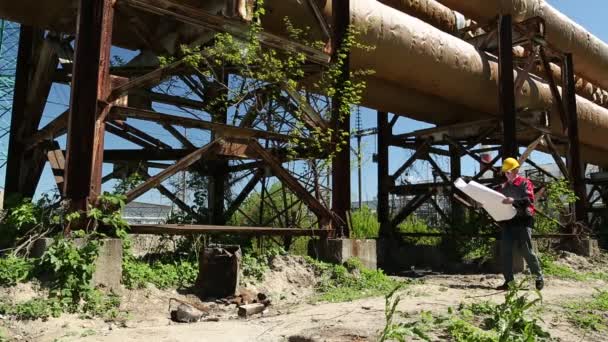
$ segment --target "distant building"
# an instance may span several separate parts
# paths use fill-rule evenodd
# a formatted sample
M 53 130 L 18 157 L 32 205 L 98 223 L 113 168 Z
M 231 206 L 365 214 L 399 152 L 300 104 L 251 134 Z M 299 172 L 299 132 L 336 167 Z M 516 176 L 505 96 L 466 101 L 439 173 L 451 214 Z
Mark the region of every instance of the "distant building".
M 138 202 L 130 202 L 125 207 L 121 216 L 130 224 L 159 224 L 164 223 L 171 212 L 173 208 L 169 205 L 165 205 L 148 203 Z

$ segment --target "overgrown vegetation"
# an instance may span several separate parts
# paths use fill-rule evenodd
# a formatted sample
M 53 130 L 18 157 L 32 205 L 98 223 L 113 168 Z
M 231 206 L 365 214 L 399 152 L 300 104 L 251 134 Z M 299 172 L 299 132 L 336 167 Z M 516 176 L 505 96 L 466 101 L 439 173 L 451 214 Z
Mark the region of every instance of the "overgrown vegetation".
M 608 280 L 608 275 L 604 272 L 580 272 L 573 269 L 567 266 L 558 264 L 556 261 L 556 255 L 549 253 L 544 253 L 539 255 L 539 260 L 541 264 L 544 274 L 557 277 L 562 279 L 566 279 L 578 281 L 584 281 L 596 279 L 604 280 Z
M 21 303 L 12 302 L 7 298 L 0 302 L 0 313 L 14 316 L 20 319 L 46 318 L 50 316 L 57 316 L 63 312 L 79 313 L 86 315 L 114 318 L 118 317 L 118 297 L 100 292 L 91 285 L 91 281 L 102 238 L 109 235 L 120 237 L 125 236 L 127 224 L 121 219 L 120 210 L 124 204 L 122 197 L 105 194 L 99 197 L 99 204 L 96 208 L 90 207 L 83 220 L 81 213 L 75 212 L 68 213 L 52 204 L 48 199 L 35 204 L 26 201 L 10 210 L 7 215 L 4 224 L 13 228 L 12 242 L 7 241 L 9 254 L 0 259 L 0 285 L 9 286 L 37 277 L 48 290 L 48 298 L 37 298 Z M 17 255 L 30 250 L 33 240 L 57 232 L 41 259 L 29 259 Z M 72 229 L 72 236 L 66 237 L 61 233 L 66 225 Z
M 343 265 L 338 265 L 321 262 L 310 258 L 307 259 L 315 268 L 318 275 L 319 281 L 316 289 L 317 295 L 313 300 L 318 301 L 339 302 L 374 296 L 380 296 L 392 290 L 395 286 L 401 282 L 386 275 L 380 270 L 373 270 L 365 268 L 359 260 L 354 258 L 350 259 Z
M 387 294 L 385 308 L 386 325 L 380 336 L 380 341 L 394 340 L 405 341 L 414 336 L 420 339 L 428 341 L 434 340 L 429 336 L 442 332 L 447 333 L 451 340 L 462 342 L 493 342 L 546 340 L 550 338 L 550 334 L 542 329 L 538 324 L 539 304 L 542 300 L 540 292 L 535 291 L 535 297 L 531 299 L 520 291 L 525 280 L 518 284 L 513 284 L 505 296 L 504 302 L 500 304 L 488 302 L 466 305 L 462 304 L 455 310 L 449 307 L 447 315 L 434 316 L 430 312 L 422 311 L 416 319 L 412 321 L 397 322 L 395 315 L 400 314 L 396 309 L 401 299 L 397 293 L 398 287 Z
M 352 238 L 361 239 L 366 239 L 377 238 L 379 234 L 380 225 L 377 219 L 376 213 L 372 212 L 370 208 L 366 206 L 359 209 L 352 212 L 351 217 L 351 224 L 352 228 L 351 235 Z
M 535 232 L 540 234 L 555 233 L 559 231 L 560 227 L 560 220 L 568 219 L 569 207 L 576 202 L 577 198 L 568 181 L 564 178 L 547 183 L 545 193 L 545 197 L 537 203 L 542 211 L 546 215 L 536 215 Z
M 608 291 L 598 291 L 591 300 L 586 300 L 571 302 L 566 304 L 566 316 L 569 321 L 579 328 L 598 331 L 604 331 L 608 330 Z

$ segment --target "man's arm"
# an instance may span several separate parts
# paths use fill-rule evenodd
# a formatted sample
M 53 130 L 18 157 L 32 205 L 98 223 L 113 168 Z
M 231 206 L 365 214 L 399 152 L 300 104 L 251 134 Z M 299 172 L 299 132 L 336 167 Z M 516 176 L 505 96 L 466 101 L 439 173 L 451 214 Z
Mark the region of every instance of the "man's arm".
M 513 206 L 520 208 L 526 208 L 532 204 L 534 203 L 535 199 L 534 190 L 534 186 L 532 182 L 528 179 L 525 180 L 526 184 L 526 192 L 525 197 L 514 199 Z

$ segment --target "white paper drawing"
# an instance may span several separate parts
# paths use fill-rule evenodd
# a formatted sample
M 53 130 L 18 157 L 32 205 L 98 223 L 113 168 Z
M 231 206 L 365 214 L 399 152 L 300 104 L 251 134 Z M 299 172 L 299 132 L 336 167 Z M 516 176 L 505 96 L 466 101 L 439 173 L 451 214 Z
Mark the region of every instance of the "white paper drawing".
M 516 209 L 510 204 L 503 204 L 502 202 L 505 197 L 504 195 L 500 193 L 474 181 L 470 181 L 468 184 L 461 178 L 459 178 L 453 183 L 458 189 L 477 202 L 479 202 L 482 206 L 495 221 L 505 221 L 513 218 L 516 214 Z

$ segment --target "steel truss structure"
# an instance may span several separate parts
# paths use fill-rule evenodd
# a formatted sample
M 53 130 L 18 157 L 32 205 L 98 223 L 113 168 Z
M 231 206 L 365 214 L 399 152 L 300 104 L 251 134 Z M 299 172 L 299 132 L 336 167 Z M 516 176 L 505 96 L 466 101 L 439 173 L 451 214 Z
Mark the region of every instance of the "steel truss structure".
M 578 199 L 568 221 L 563 223 L 561 232 L 568 236 L 590 232 L 583 228 L 590 222 L 598 222 L 598 210 L 593 210 L 589 205 L 590 198 L 599 199 L 594 193 L 602 190 L 601 182 L 597 182 L 588 194 L 585 186 L 584 169 L 580 158 L 575 95 L 575 81 L 571 54 L 562 53 L 550 47 L 544 39 L 544 24 L 541 18 L 533 18 L 513 25 L 509 15 L 502 15 L 492 23 L 464 28 L 461 33 L 472 32 L 483 26 L 485 33 L 471 36 L 468 40 L 478 48 L 497 56 L 499 67 L 499 105 L 501 118 L 454 124 L 402 134 L 393 134 L 393 128 L 399 117 L 394 115 L 389 122 L 389 113 L 378 112 L 378 214 L 381 225 L 381 235 L 388 237 L 403 234 L 398 232 L 397 226 L 427 202 L 443 220 L 445 227 L 459 227 L 464 219 L 464 209 L 478 211 L 476 204 L 469 201 L 451 185 L 462 174 L 461 159 L 468 156 L 481 165 L 479 171 L 471 179 L 489 185 L 498 185 L 502 180 L 499 171 L 493 165 L 503 158 L 517 156 L 521 164 L 527 163 L 539 172 L 552 179 L 557 178 L 538 165 L 529 157 L 534 150 L 550 153 L 563 176 L 569 180 Z M 548 127 L 551 121 L 548 112 L 542 108 L 518 108 L 514 95 L 521 89 L 524 81 L 533 70 L 544 72 L 549 83 L 558 108 L 559 118 L 563 128 L 562 134 L 552 134 Z M 412 184 L 407 181 L 398 181 L 417 163 L 423 162 L 440 178 L 439 182 Z M 393 173 L 389 173 L 389 147 L 397 147 L 412 150 L 413 154 Z M 549 63 L 560 65 L 563 72 L 562 84 L 564 91 L 560 94 Z M 399 196 L 407 200 L 401 208 L 391 210 L 389 203 L 390 196 Z M 449 158 L 450 170 L 441 169 L 435 157 Z M 490 152 L 497 153 L 491 161 L 484 160 L 480 154 Z M 447 231 L 439 234 L 404 234 L 414 236 L 435 236 L 454 233 Z M 439 205 L 437 196 L 449 199 L 450 205 Z M 513 67 L 519 68 L 518 77 L 514 80 Z M 535 192 L 542 192 L 545 184 L 539 184 Z M 521 156 L 518 147 L 527 147 Z M 488 173 L 492 173 L 492 177 L 482 177 Z M 566 162 L 561 158 L 566 155 Z
M 19 50 L 7 173 L 6 194 L 32 197 L 46 161 L 51 165 L 58 188 L 74 210 L 86 210 L 89 204 L 95 204 L 103 183 L 137 170 L 146 180 L 125 195 L 130 202 L 154 187 L 184 212 L 210 225 L 190 225 L 186 228 L 168 225 L 132 227 L 134 232 L 157 233 L 232 232 L 273 235 L 299 235 L 348 236 L 346 213 L 350 210 L 349 145 L 336 154 L 332 170 L 333 192 L 331 196 L 326 180 L 329 176 L 318 164 L 330 154 L 292 145 L 294 127 L 305 132 L 298 139 L 306 143 L 313 130 L 350 129 L 350 120 L 337 120 L 342 98 L 329 99 L 315 94 L 294 93 L 280 86 L 259 84 L 248 92 L 246 98 L 228 102 L 227 106 L 214 105 L 216 97 L 227 96 L 227 89 L 245 85 L 248 81 L 227 70 L 211 70 L 223 73 L 224 84 L 211 81 L 198 70 L 181 61 L 163 66 L 137 65 L 135 60 L 125 65 L 111 66 L 111 49 L 114 41 L 121 38 L 113 33 L 113 17 L 116 10 L 131 15 L 134 28 L 141 38 L 142 50 L 154 48 L 155 42 L 145 38 L 147 29 L 137 17 L 143 13 L 162 16 L 163 20 L 184 23 L 216 32 L 227 32 L 237 36 L 245 33 L 246 25 L 236 11 L 230 15 L 213 15 L 197 9 L 163 0 L 148 2 L 129 0 L 116 5 L 110 0 L 82 0 L 78 11 L 77 34 L 72 36 L 22 26 Z M 335 1 L 336 17 L 330 25 L 319 16 L 319 25 L 328 31 L 328 53 L 310 48 L 283 38 L 264 33 L 259 34 L 260 42 L 268 48 L 296 50 L 307 56 L 307 72 L 314 74 L 327 67 L 340 46 L 348 24 L 348 1 Z M 185 169 L 208 178 L 208 213 L 196 212 L 162 183 Z M 39 130 L 41 116 L 53 82 L 71 85 L 71 107 Z M 260 214 L 266 205 L 276 210 L 273 217 L 248 217 L 239 207 L 260 183 Z M 182 145 L 174 146 L 146 131 L 141 122 L 157 123 Z M 103 147 L 106 134 L 111 134 L 142 148 L 110 150 Z M 201 146 L 196 144 L 181 133 L 179 127 L 209 132 L 210 140 Z M 240 211 L 252 227 L 229 227 L 224 225 L 234 213 Z M 305 228 L 289 211 L 306 206 L 312 217 Z M 177 82 L 186 90 L 175 94 L 157 91 L 165 82 Z M 279 180 L 283 204 L 276 203 L 268 181 L 273 177 Z M 154 103 L 160 103 L 191 114 L 158 111 Z M 56 139 L 67 134 L 67 148 L 63 151 Z M 113 172 L 103 175 L 102 163 L 114 164 Z M 238 183 L 242 186 L 238 194 L 232 195 L 230 188 Z M 348 62 L 340 82 L 348 80 Z M 277 221 L 283 229 L 270 229 L 269 225 L 277 226 Z M 149 169 L 161 169 L 154 175 Z M 296 196 L 287 198 L 287 191 Z

